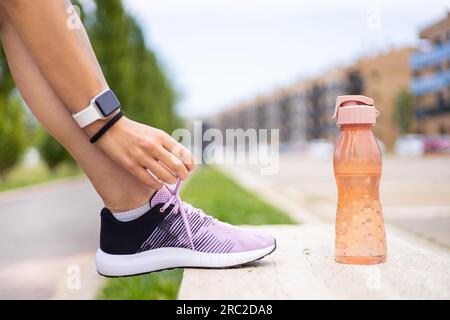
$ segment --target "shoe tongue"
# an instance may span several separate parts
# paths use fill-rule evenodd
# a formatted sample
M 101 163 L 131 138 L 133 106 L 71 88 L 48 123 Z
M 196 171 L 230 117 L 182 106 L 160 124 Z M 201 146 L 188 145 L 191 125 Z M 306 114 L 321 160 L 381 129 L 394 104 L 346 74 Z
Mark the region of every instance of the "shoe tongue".
M 150 201 L 150 206 L 153 207 L 161 203 L 167 203 L 172 195 L 168 189 L 164 186 L 159 190 L 157 191 L 156 192 L 151 198 Z

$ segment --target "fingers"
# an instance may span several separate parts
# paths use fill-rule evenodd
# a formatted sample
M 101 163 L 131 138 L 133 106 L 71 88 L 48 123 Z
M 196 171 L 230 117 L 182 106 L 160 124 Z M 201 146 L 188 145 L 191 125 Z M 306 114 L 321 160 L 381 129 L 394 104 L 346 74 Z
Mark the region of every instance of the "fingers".
M 152 174 L 165 183 L 170 184 L 175 184 L 177 180 L 177 176 L 176 178 L 175 174 L 168 170 L 168 169 L 155 159 L 150 158 L 145 160 L 145 162 L 144 167 L 149 170 Z
M 164 185 L 160 182 L 145 169 L 144 167 L 136 166 L 131 171 L 131 173 L 135 176 L 143 183 L 155 190 L 160 190 L 163 186 Z
M 174 155 L 165 149 L 163 148 L 159 148 L 156 153 L 155 155 L 158 160 L 178 177 L 183 180 L 186 179 L 189 173 L 187 168 L 183 162 L 178 158 Z
M 195 160 L 193 156 L 190 151 L 186 149 L 183 145 L 178 142 L 168 134 L 164 134 L 162 138 L 162 143 L 165 149 L 166 149 L 172 154 L 182 161 L 182 162 L 186 167 L 189 172 L 193 171 L 195 167 Z

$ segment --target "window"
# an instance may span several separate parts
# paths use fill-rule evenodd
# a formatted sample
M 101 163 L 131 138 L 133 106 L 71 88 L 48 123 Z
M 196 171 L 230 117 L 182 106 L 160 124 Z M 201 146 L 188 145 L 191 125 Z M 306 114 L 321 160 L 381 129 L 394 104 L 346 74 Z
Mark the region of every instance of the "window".
M 439 46 L 442 42 L 442 41 L 440 37 L 441 36 L 436 36 L 433 41 L 433 43 L 435 46 Z
M 441 65 L 437 65 L 433 67 L 434 72 L 440 72 L 442 70 L 442 66 Z

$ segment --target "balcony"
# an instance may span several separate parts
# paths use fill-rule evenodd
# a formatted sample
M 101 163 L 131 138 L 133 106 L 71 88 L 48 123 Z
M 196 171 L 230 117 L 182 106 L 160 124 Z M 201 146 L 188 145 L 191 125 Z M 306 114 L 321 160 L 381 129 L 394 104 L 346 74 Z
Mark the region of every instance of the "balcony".
M 410 65 L 413 70 L 419 70 L 428 67 L 437 65 L 449 59 L 450 59 L 450 42 L 447 42 L 434 47 L 429 51 L 425 52 L 419 52 L 412 55 L 410 59 Z
M 450 70 L 444 71 L 425 76 L 416 78 L 413 79 L 411 83 L 411 90 L 412 94 L 416 96 L 420 96 L 429 93 L 436 92 L 440 90 L 444 89 L 450 86 Z
M 447 101 L 443 100 L 441 101 L 440 101 L 435 105 L 431 107 L 430 106 L 426 107 L 426 106 L 419 107 L 415 109 L 414 114 L 416 118 L 425 118 L 431 116 L 438 116 L 450 112 L 450 101 Z

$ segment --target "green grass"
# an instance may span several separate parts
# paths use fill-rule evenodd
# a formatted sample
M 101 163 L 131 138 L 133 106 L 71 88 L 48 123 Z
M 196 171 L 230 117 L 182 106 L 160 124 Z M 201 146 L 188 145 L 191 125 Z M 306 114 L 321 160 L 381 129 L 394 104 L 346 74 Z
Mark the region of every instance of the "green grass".
M 286 214 L 265 202 L 243 188 L 216 169 L 204 166 L 196 173 L 183 189 L 181 193 L 183 200 L 203 209 L 209 214 L 213 215 L 221 220 L 234 224 L 290 224 L 295 223 Z M 182 270 L 170 270 L 133 277 L 109 279 L 97 298 L 102 299 L 176 299 L 182 276 Z
M 31 167 L 18 166 L 11 171 L 8 175 L 7 181 L 0 181 L 0 192 L 45 182 L 58 179 L 79 175 L 81 174 L 81 170 L 76 166 L 63 164 L 61 165 L 53 171 L 51 171 L 47 168 L 45 164 L 38 164 L 38 165 Z
M 180 283 L 182 278 L 183 270 L 179 269 L 174 269 L 150 274 L 132 277 L 108 279 L 106 285 L 101 291 L 97 298 L 98 299 L 133 300 L 153 300 L 176 299 Z
M 233 180 L 222 174 L 219 170 L 209 167 L 205 167 L 196 175 L 195 175 L 186 188 L 182 190 L 182 198 L 196 207 L 202 208 L 207 213 L 213 215 L 220 220 L 228 222 L 232 224 L 251 224 L 255 225 L 262 224 L 286 224 L 295 223 L 285 213 L 263 201 L 252 193 L 244 189 Z

